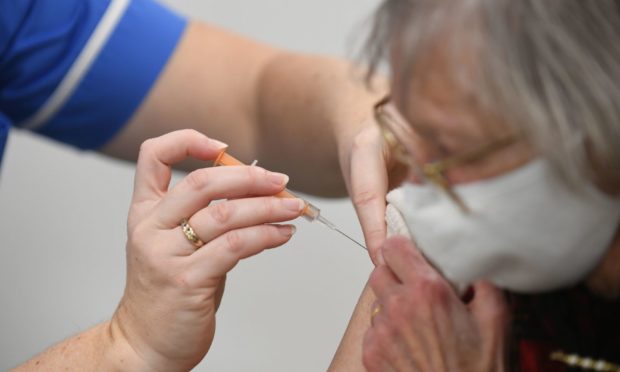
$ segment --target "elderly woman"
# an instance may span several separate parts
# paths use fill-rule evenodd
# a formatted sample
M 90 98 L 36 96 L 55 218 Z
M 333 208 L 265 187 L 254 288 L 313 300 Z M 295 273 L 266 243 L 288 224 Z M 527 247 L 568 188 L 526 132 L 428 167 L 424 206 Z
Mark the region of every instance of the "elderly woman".
M 618 232 L 620 217 L 620 67 L 620 2 L 612 0 L 485 0 L 453 1 L 387 0 L 380 7 L 368 49 L 374 66 L 388 55 L 392 74 L 392 96 L 376 106 L 376 117 L 392 156 L 390 169 L 400 169 L 397 164 L 405 164 L 411 172 L 402 187 L 388 194 L 387 228 L 395 235 L 408 235 L 412 240 L 394 237 L 382 245 L 379 261 L 385 263 L 376 268 L 355 314 L 332 369 L 360 370 L 362 361 L 368 371 L 483 371 L 492 370 L 561 371 L 576 367 L 583 370 L 620 371 L 620 243 Z

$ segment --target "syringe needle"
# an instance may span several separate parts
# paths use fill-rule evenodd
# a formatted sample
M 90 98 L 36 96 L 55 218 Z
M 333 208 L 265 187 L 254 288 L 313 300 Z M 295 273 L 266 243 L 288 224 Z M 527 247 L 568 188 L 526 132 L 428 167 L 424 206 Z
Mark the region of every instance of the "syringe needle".
M 367 250 L 367 248 L 356 240 L 349 236 L 345 233 L 341 231 L 342 230 L 336 228 L 335 231 L 339 232 L 341 234 L 359 246 L 365 250 Z
M 353 242 L 365 250 L 367 250 L 367 248 L 356 240 L 351 237 L 342 231 L 338 228 L 331 222 L 319 214 L 316 219 L 318 221 L 325 226 L 339 233 Z
M 318 221 L 330 229 L 338 232 L 359 246 L 366 250 L 366 247 L 339 229 L 332 223 L 320 215 L 320 211 L 317 207 L 306 201 L 305 200 L 306 206 L 302 213 L 309 221 Z M 230 166 L 234 165 L 239 166 L 245 165 L 240 161 L 227 153 L 224 149 L 218 156 L 214 162 L 216 166 L 224 165 L 225 166 Z M 277 197 L 294 198 L 298 197 L 287 189 L 275 195 Z M 253 167 L 256 163 L 256 160 L 252 165 Z

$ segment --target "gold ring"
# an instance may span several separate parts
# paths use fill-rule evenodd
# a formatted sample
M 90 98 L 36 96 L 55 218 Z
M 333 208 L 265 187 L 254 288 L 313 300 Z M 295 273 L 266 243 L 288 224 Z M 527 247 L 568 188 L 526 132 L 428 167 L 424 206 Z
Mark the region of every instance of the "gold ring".
M 201 247 L 205 244 L 197 235 L 194 230 L 189 224 L 189 223 L 187 219 L 183 219 L 181 226 L 183 232 L 188 241 L 190 241 L 196 248 L 200 248 Z
M 374 322 L 374 318 L 381 312 L 383 307 L 382 306 L 380 303 L 378 303 L 372 308 L 371 315 L 371 326 Z

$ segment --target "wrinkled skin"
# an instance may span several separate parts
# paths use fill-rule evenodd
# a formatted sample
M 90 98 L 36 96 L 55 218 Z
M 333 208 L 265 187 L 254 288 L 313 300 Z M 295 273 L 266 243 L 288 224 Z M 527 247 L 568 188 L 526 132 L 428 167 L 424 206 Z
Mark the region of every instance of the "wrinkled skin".
M 505 369 L 504 353 L 509 316 L 502 292 L 487 282 L 479 282 L 473 285 L 473 298 L 465 304 L 449 284 L 427 261 L 410 241 L 402 237 L 396 237 L 386 241 L 381 249 L 386 264 L 376 268 L 371 276 L 370 285 L 377 298 L 375 306 L 380 306 L 380 310 L 372 320 L 372 325 L 365 335 L 363 347 L 363 361 L 366 368 L 369 372 L 380 371 L 501 371 Z

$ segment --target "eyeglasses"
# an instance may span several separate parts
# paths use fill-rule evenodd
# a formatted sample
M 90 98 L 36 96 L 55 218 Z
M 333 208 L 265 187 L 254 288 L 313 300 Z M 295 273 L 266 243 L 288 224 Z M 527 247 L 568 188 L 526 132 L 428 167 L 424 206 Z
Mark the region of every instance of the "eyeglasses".
M 414 139 L 416 135 L 414 129 L 398 111 L 391 101 L 391 96 L 387 96 L 374 105 L 374 117 L 380 128 L 384 140 L 390 150 L 394 160 L 407 166 L 421 179 L 434 185 L 444 192 L 459 208 L 464 213 L 470 213 L 470 210 L 460 196 L 455 192 L 451 183 L 445 175 L 447 171 L 463 165 L 474 163 L 497 151 L 514 144 L 519 136 L 512 134 L 495 140 L 481 147 L 465 153 L 448 157 L 419 165 L 415 160 L 416 147 Z

